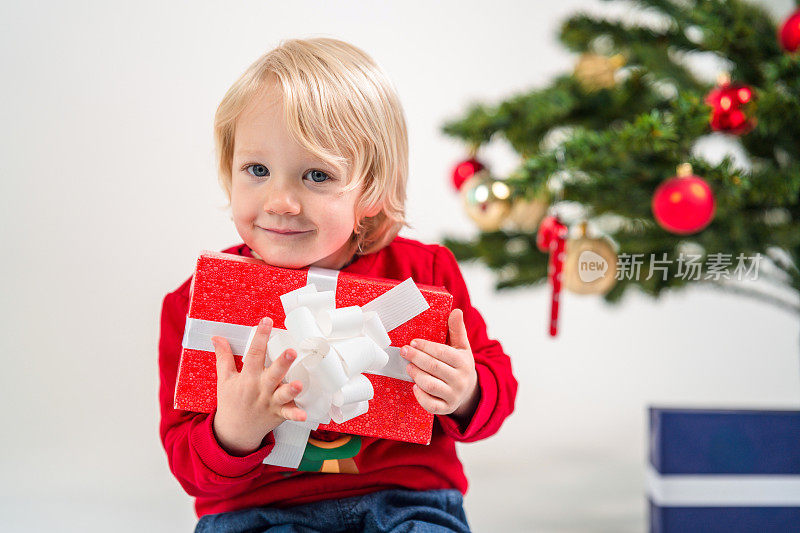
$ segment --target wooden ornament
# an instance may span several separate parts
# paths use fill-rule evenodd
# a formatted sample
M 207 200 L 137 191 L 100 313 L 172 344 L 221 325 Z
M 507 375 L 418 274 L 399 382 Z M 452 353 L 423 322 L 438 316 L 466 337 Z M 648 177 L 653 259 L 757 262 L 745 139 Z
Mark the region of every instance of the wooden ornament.
M 515 229 L 526 232 L 534 232 L 547 212 L 549 203 L 546 197 L 543 195 L 532 199 L 520 198 L 513 200 L 508 218 Z
M 566 245 L 566 255 L 563 268 L 563 286 L 571 292 L 579 294 L 594 294 L 601 295 L 607 293 L 616 283 L 617 256 L 612 244 L 607 238 L 591 238 L 586 235 L 586 221 L 580 224 L 581 236 L 574 239 L 568 239 Z

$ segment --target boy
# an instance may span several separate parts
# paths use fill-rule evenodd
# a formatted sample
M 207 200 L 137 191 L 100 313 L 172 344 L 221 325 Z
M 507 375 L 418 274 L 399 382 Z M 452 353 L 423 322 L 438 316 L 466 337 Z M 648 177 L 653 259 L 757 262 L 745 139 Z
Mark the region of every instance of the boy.
M 511 372 L 510 361 L 498 341 L 487 338 L 485 322 L 472 304 L 454 256 L 446 248 L 396 236 L 404 224 L 404 204 L 408 162 L 407 134 L 402 108 L 390 81 L 370 57 L 356 47 L 335 39 L 288 40 L 256 61 L 228 91 L 218 109 L 214 125 L 220 180 L 230 202 L 233 221 L 244 243 L 223 251 L 258 258 L 269 264 L 289 268 L 319 267 L 401 280 L 411 276 L 416 283 L 445 286 L 454 297 L 447 344 L 419 340 L 401 348 L 418 402 L 436 416 L 430 446 L 363 437 L 348 473 L 311 473 L 261 464 L 274 445 L 272 430 L 285 420 L 305 420 L 306 413 L 293 402 L 303 384 L 281 382 L 296 353 L 288 349 L 265 369 L 266 344 L 272 324 L 268 317 L 260 323 L 241 372 L 237 372 L 227 340 L 215 336 L 218 382 L 216 411 L 210 415 L 179 411 L 172 407 L 191 278 L 164 299 L 161 322 L 160 367 L 161 436 L 172 471 L 185 490 L 196 498 L 197 531 L 260 531 L 285 526 L 331 531 L 389 531 L 399 527 L 435 531 L 469 531 L 461 500 L 468 485 L 455 451 L 455 441 L 470 442 L 494 434 L 513 409 L 517 384 Z M 337 439 L 340 435 L 317 431 L 311 434 L 316 443 Z

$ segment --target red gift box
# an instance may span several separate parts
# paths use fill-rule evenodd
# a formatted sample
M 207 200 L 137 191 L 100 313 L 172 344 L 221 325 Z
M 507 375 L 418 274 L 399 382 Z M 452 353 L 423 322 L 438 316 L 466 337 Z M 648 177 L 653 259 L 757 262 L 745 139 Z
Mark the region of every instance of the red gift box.
M 209 337 L 216 335 L 231 338 L 235 329 L 240 338 L 265 316 L 272 317 L 274 329 L 285 329 L 285 312 L 280 296 L 313 282 L 320 271 L 328 275 L 327 283 L 336 283 L 327 290 L 335 290 L 335 305 L 337 309 L 350 306 L 363 306 L 401 283 L 397 280 L 374 278 L 325 269 L 290 269 L 271 266 L 257 259 L 204 250 L 199 256 L 191 287 L 190 303 L 175 393 L 174 408 L 199 412 L 212 412 L 216 405 L 216 359 Z M 422 408 L 412 391 L 413 383 L 410 378 L 400 379 L 366 371 L 365 375 L 375 391 L 366 413 L 339 424 L 333 421 L 320 425 L 317 429 L 424 444 L 430 443 L 433 416 Z M 387 331 L 395 359 L 399 357 L 395 351 L 415 338 L 445 343 L 448 317 L 452 306 L 452 296 L 444 288 L 416 284 L 429 307 L 409 320 Z M 237 367 L 241 371 L 244 346 L 231 342 Z M 193 329 L 192 339 L 201 338 L 200 344 L 205 350 L 187 341 L 190 321 Z M 394 360 L 394 368 L 404 368 L 404 360 Z M 195 327 L 205 328 L 198 338 Z

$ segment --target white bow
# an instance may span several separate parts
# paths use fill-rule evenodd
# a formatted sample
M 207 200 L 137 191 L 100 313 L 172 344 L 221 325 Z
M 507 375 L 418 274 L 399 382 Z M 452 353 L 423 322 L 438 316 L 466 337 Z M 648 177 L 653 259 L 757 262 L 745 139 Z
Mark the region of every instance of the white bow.
M 372 384 L 362 372 L 379 370 L 387 364 L 389 357 L 385 350 L 391 343 L 389 336 L 377 313 L 373 311 L 364 312 L 360 306 L 335 308 L 335 291 L 318 291 L 313 283 L 280 296 L 285 314 L 285 330 L 274 330 L 268 342 L 269 361 L 273 360 L 291 347 L 298 353 L 284 379 L 288 382 L 298 380 L 303 383 L 303 390 L 294 402 L 307 412 L 307 422 L 316 425 L 329 423 L 331 419 L 337 423 L 342 423 L 368 411 L 368 402 L 374 395 Z

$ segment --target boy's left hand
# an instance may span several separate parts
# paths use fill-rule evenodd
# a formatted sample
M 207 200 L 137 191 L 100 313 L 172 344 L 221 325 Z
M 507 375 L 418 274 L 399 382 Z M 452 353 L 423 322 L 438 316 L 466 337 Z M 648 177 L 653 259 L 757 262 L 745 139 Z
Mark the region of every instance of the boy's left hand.
M 415 383 L 413 391 L 420 404 L 431 414 L 451 414 L 461 420 L 470 420 L 480 398 L 474 359 L 469 343 L 462 311 L 457 308 L 451 311 L 448 321 L 451 346 L 422 339 L 413 339 L 409 345 L 401 347 L 401 354 L 409 363 L 406 370 Z

